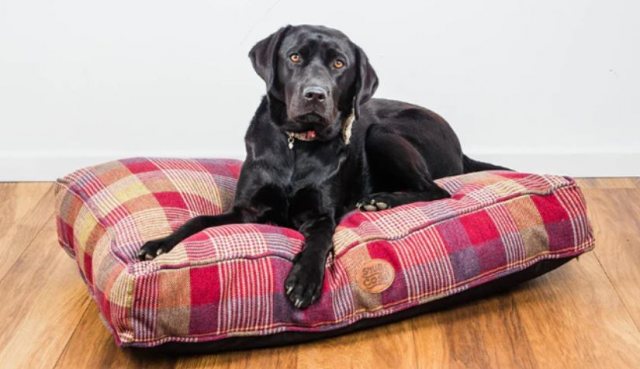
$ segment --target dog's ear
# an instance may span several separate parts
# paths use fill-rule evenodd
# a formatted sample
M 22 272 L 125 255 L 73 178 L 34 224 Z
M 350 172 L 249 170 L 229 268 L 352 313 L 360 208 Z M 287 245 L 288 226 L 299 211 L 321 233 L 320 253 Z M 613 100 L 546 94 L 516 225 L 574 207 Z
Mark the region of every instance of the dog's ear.
M 254 69 L 259 76 L 265 81 L 268 93 L 271 94 L 274 90 L 275 84 L 277 77 L 277 64 L 278 50 L 282 41 L 287 32 L 292 27 L 290 25 L 281 28 L 277 31 L 259 42 L 250 50 L 249 55 Z
M 357 63 L 357 75 L 355 85 L 355 93 L 353 105 L 356 119 L 359 118 L 359 107 L 370 99 L 372 98 L 378 86 L 378 78 L 373 68 L 370 64 L 368 58 L 364 52 L 360 47 L 355 46 Z

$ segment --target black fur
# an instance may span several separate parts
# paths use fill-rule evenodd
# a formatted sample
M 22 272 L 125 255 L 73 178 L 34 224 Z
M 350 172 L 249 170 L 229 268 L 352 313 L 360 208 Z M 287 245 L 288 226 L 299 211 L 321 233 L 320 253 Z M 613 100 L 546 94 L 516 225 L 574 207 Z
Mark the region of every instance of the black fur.
M 402 102 L 372 98 L 378 84 L 378 79 L 364 52 L 340 32 L 326 27 L 305 25 L 284 27 L 255 45 L 249 55 L 256 71 L 266 83 L 267 91 L 252 120 L 245 137 L 247 155 L 239 178 L 234 206 L 228 213 L 214 216 L 200 216 L 190 220 L 166 238 L 146 242 L 138 256 L 144 260 L 169 251 L 182 240 L 208 227 L 241 222 L 272 223 L 299 230 L 305 237 L 305 246 L 295 259 L 284 289 L 291 302 L 298 308 L 306 307 L 318 299 L 320 295 L 327 256 L 332 247 L 332 236 L 337 223 L 345 213 L 356 208 L 366 211 L 376 211 L 412 202 L 444 199 L 450 195 L 434 183 L 434 179 L 473 171 L 504 168 L 472 160 L 462 154 L 458 138 L 445 120 L 428 109 Z M 295 140 L 289 149 L 287 132 L 315 132 L 315 141 Z M 343 125 L 353 112 L 356 118 L 349 143 L 345 142 L 342 132 Z

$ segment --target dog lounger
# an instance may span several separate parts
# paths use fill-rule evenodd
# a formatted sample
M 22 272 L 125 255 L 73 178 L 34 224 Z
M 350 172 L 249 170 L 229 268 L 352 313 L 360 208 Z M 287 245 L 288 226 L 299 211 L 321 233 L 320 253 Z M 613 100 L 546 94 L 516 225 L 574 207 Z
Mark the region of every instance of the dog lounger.
M 231 206 L 241 162 L 230 160 L 132 158 L 81 169 L 57 181 L 57 220 L 59 243 L 74 258 L 107 326 L 119 346 L 150 347 L 182 352 L 205 352 L 286 344 L 331 336 L 389 322 L 472 299 L 521 282 L 551 270 L 593 247 L 594 241 L 581 192 L 572 178 L 502 171 L 480 172 L 440 179 L 436 182 L 453 196 L 449 199 L 410 204 L 378 212 L 351 211 L 341 221 L 333 237 L 334 253 L 328 259 L 321 299 L 303 311 L 293 307 L 282 290 L 293 259 L 303 245 L 303 236 L 295 230 L 262 224 L 238 224 L 209 228 L 181 242 L 170 252 L 150 261 L 139 261 L 135 255 L 146 240 L 163 237 L 196 215 L 222 213 Z

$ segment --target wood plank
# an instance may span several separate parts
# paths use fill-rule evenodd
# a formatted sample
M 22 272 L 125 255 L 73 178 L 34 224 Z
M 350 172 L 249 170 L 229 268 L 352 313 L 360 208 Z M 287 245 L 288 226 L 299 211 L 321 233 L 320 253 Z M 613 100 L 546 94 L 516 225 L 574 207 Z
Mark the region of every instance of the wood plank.
M 4 234 L 8 228 L 20 220 L 44 195 L 48 190 L 52 183 L 6 183 L 0 183 L 0 235 Z
M 203 355 L 179 358 L 175 364 L 176 369 L 217 368 L 223 368 L 232 369 L 238 368 L 283 369 L 292 369 L 296 368 L 297 360 L 297 354 L 299 346 L 293 346 L 232 352 L 209 355 Z
M 479 301 L 446 311 L 417 318 L 413 320 L 415 351 L 420 353 L 417 368 L 486 368 L 503 367 L 536 368 L 536 361 L 530 346 L 523 334 L 524 330 L 512 295 L 507 293 Z
M 591 189 L 584 189 L 590 218 L 593 226 L 597 244 L 595 251 L 599 261 L 635 323 L 636 327 L 640 328 L 640 193 L 640 189 L 595 190 Z
M 297 359 L 297 368 L 301 369 L 321 367 L 326 368 L 412 368 L 416 367 L 416 355 L 411 320 L 404 321 L 330 339 L 307 344 L 300 346 Z
M 523 318 L 526 334 L 532 346 L 537 361 L 542 368 L 553 366 L 567 368 L 637 368 L 640 364 L 640 333 L 635 327 L 632 320 L 597 260 L 595 253 L 589 253 L 551 275 L 541 278 L 527 294 L 520 293 L 516 296 L 517 308 Z
M 74 262 L 57 245 L 53 217 L 49 216 L 45 221 L 45 227 L 15 262 L 0 282 L 0 289 L 5 297 L 0 305 L 0 341 L 0 366 L 10 368 L 52 368 L 55 364 L 88 304 L 89 300 L 85 286 L 80 278 Z
M 414 332 L 419 368 L 476 368 L 499 367 L 538 368 L 559 367 L 563 368 L 637 368 L 640 363 L 640 336 L 595 258 L 595 253 L 580 256 L 580 261 L 574 261 L 509 293 L 487 299 L 456 309 L 414 319 Z
M 117 347 L 111 334 L 100 320 L 97 306 L 92 300 L 81 319 L 56 365 L 55 369 L 106 368 L 172 368 L 176 358 L 159 355 L 147 354 Z
M 2 279 L 21 254 L 34 239 L 53 213 L 54 207 L 53 184 L 49 183 L 37 184 L 3 185 L 2 193 L 4 194 L 0 210 L 2 214 L 0 224 L 0 256 L 0 281 Z
M 576 182 L 578 183 L 581 188 L 596 188 L 605 189 L 636 188 L 640 182 L 638 177 L 599 177 L 595 178 L 575 178 Z

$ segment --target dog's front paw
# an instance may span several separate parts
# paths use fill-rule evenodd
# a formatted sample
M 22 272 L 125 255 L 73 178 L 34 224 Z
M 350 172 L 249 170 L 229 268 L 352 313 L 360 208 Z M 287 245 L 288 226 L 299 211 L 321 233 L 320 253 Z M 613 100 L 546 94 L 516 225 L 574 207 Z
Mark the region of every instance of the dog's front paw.
M 151 260 L 160 255 L 168 252 L 174 247 L 169 241 L 164 238 L 160 239 L 152 240 L 145 243 L 139 251 L 137 255 L 140 260 Z
M 303 309 L 317 301 L 321 294 L 324 272 L 324 264 L 323 260 L 307 260 L 311 257 L 305 257 L 305 254 L 301 253 L 297 257 L 289 274 L 285 282 L 285 292 L 288 298 L 296 308 Z

